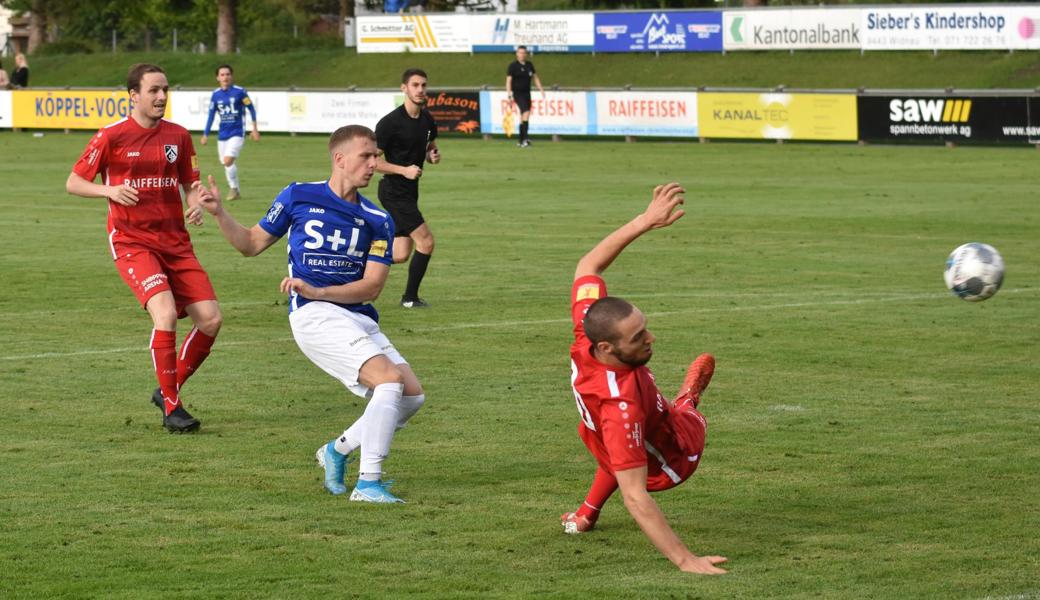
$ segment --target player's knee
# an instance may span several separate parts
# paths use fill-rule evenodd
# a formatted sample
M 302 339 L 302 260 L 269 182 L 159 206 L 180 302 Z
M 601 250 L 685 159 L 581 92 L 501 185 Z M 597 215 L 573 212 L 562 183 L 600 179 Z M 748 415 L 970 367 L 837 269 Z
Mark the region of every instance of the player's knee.
M 435 245 L 434 239 L 432 235 L 425 238 L 416 242 L 416 250 L 424 254 L 429 255 L 433 253 Z
M 221 312 L 218 309 L 214 314 L 210 315 L 196 323 L 196 327 L 208 336 L 214 337 L 220 330 L 223 321 Z
M 230 156 L 225 156 L 223 159 L 223 163 L 225 167 L 229 167 L 233 165 L 235 161 L 235 158 Z

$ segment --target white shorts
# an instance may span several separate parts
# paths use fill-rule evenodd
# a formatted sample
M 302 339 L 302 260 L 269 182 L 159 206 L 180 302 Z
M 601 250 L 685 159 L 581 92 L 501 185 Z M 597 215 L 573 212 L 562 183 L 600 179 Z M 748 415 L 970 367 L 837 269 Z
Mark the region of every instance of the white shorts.
M 379 328 L 378 324 L 369 317 L 326 302 L 310 302 L 290 313 L 289 318 L 294 337 L 301 351 L 317 366 L 341 382 L 353 393 L 365 398 L 371 390 L 359 382 L 359 371 L 363 364 L 373 356 L 384 355 L 395 364 L 407 364 L 405 360 Z
M 218 140 L 217 146 L 219 159 L 222 161 L 224 157 L 231 157 L 236 158 L 239 156 L 244 143 L 244 137 L 238 136 L 223 140 Z

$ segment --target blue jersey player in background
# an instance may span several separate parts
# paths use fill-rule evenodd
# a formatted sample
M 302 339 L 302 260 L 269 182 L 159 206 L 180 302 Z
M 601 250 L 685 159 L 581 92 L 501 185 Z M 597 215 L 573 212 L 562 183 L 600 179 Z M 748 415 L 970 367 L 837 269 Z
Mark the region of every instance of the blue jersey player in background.
M 319 447 L 316 457 L 325 470 L 325 488 L 335 496 L 346 493 L 345 469 L 349 454 L 360 447 L 359 478 L 349 500 L 382 503 L 403 502 L 382 483 L 382 465 L 389 452 L 394 433 L 418 411 L 425 399 L 422 387 L 409 365 L 379 328 L 377 311 L 371 304 L 384 288 L 393 258 L 394 221 L 356 190 L 367 186 L 374 173 L 378 151 L 375 134 L 365 126 L 349 125 L 334 131 L 329 142 L 333 173 L 326 182 L 292 183 L 279 194 L 260 223 L 247 230 L 225 211 L 212 178 L 200 199 L 207 211 L 215 216 L 226 239 L 245 256 L 255 256 L 288 234 L 289 272 L 279 287 L 289 295 L 290 324 L 298 346 L 311 361 L 344 384 L 352 392 L 369 400 L 364 413 L 338 437 Z
M 223 165 L 230 190 L 227 200 L 234 200 L 240 198 L 240 189 L 236 161 L 244 143 L 244 111 L 249 110 L 252 129 L 250 135 L 255 142 L 259 140 L 259 134 L 255 108 L 245 89 L 234 84 L 232 66 L 224 64 L 217 68 L 216 75 L 219 87 L 212 93 L 207 120 L 200 143 L 206 146 L 215 116 L 219 115 L 218 134 L 218 155 Z

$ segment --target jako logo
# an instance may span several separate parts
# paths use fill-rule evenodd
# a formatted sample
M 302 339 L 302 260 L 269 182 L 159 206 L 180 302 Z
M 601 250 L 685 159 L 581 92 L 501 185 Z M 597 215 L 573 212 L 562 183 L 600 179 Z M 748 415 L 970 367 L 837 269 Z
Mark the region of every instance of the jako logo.
M 496 18 L 495 23 L 492 40 L 492 44 L 504 43 L 506 42 L 509 28 L 510 20 L 509 18 Z
M 916 123 L 920 122 L 933 123 L 939 122 L 950 123 L 962 123 L 968 121 L 973 100 L 967 99 L 893 99 L 890 103 L 890 121 L 898 122 Z

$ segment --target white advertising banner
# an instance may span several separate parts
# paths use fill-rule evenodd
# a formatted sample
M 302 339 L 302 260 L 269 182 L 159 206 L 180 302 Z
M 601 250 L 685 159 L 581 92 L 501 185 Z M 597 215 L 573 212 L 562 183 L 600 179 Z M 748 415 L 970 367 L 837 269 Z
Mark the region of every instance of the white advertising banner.
M 595 111 L 592 117 L 592 135 L 613 135 L 691 137 L 698 137 L 697 94 L 692 92 L 625 91 L 621 92 L 595 92 Z
M 13 118 L 12 97 L 11 92 L 9 91 L 0 90 L 0 129 L 8 129 L 13 127 L 12 122 Z
M 472 52 L 514 52 L 517 46 L 524 45 L 533 52 L 593 52 L 595 36 L 595 13 L 585 13 L 523 13 L 476 15 L 470 16 Z
M 862 18 L 860 9 L 802 9 L 726 11 L 723 16 L 724 50 L 840 49 L 859 49 L 861 45 L 861 28 Z
M 397 92 L 288 92 L 288 132 L 330 133 L 343 125 L 358 124 L 366 126 L 374 130 L 378 121 L 403 102 L 403 95 Z
M 405 15 L 358 17 L 357 32 L 357 52 L 362 53 L 445 52 L 467 53 L 471 51 L 469 17 L 464 14 L 430 14 L 428 15 Z
M 901 8 L 879 7 L 862 9 L 863 48 L 869 50 L 935 50 L 1040 49 L 1040 6 L 960 5 L 948 6 Z
M 211 91 L 197 91 L 181 90 L 171 92 L 170 120 L 192 131 L 203 131 L 207 120 Z M 259 132 L 290 132 L 288 125 L 289 121 L 288 93 L 280 91 L 248 91 L 257 114 Z M 215 116 L 211 129 L 211 136 L 215 136 L 219 128 L 219 117 Z M 250 119 L 246 111 L 245 120 L 248 131 Z
M 595 112 L 594 94 L 585 92 L 548 92 L 543 96 L 533 92 L 529 130 L 531 134 L 555 134 L 588 135 L 593 133 L 590 126 L 590 114 Z M 510 100 L 505 91 L 481 91 L 480 96 L 481 132 L 511 136 L 518 133 L 520 121 L 520 114 L 515 103 Z

